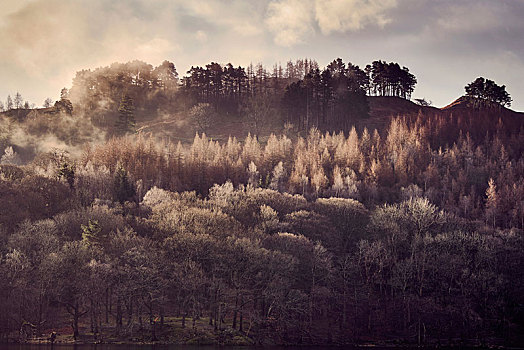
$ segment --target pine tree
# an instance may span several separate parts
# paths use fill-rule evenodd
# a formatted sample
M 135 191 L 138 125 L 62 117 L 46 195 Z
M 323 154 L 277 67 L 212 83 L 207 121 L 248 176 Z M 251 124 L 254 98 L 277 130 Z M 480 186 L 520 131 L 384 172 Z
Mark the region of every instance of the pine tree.
M 55 102 L 54 107 L 57 113 L 62 111 L 70 115 L 72 115 L 73 111 L 73 107 L 72 103 L 69 99 L 69 94 L 68 89 L 64 88 L 61 91 L 60 96 L 60 100 Z M 51 100 L 46 98 L 46 102 L 51 102 Z
M 252 160 L 248 166 L 247 170 L 248 176 L 248 184 L 252 186 L 253 187 L 257 187 L 259 184 L 260 178 L 259 173 L 255 164 Z
M 115 126 L 117 130 L 120 134 L 134 133 L 136 124 L 134 117 L 134 110 L 133 101 L 131 97 L 126 94 L 125 93 L 122 97 L 118 111 L 119 111 L 119 116 Z
M 81 225 L 82 235 L 82 240 L 88 244 L 88 245 L 92 245 L 100 243 L 100 238 L 101 227 L 98 221 L 96 220 L 92 220 L 90 219 L 87 225 Z
M 22 108 L 23 104 L 23 99 L 20 93 L 18 92 L 17 92 L 14 99 L 14 106 L 17 110 L 18 109 Z
M 136 193 L 135 189 L 129 180 L 127 172 L 122 166 L 119 166 L 115 174 L 114 181 L 114 188 L 113 186 L 114 194 L 114 199 L 122 204 L 126 201 L 132 199 Z
M 64 161 L 65 162 L 62 162 L 58 170 L 57 176 L 59 180 L 63 179 L 67 182 L 71 189 L 73 189 L 75 180 L 75 169 L 74 165 L 68 163 Z
M 10 110 L 13 109 L 13 101 L 10 95 L 7 96 L 6 105 L 6 110 Z

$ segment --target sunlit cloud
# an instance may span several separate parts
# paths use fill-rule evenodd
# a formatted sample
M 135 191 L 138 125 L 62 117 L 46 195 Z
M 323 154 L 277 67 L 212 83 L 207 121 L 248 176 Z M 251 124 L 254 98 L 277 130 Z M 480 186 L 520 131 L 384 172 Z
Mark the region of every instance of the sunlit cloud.
M 274 40 L 276 44 L 284 46 L 291 46 L 303 42 L 309 34 L 310 36 L 314 31 L 312 25 L 313 16 L 312 11 L 313 7 L 311 1 L 297 0 L 286 0 L 282 1 L 271 2 L 268 6 L 266 22 L 268 28 L 275 36 Z
M 382 28 L 392 20 L 387 14 L 388 10 L 397 6 L 397 0 L 317 0 L 315 3 L 315 17 L 323 34 L 327 35 L 333 32 L 337 32 L 354 31 L 359 30 L 368 25 L 376 25 Z

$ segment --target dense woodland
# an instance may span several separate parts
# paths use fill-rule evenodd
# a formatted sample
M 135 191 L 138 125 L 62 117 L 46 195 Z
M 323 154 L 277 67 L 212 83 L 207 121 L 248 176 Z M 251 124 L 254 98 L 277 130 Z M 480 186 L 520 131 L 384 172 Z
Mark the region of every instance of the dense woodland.
M 82 341 L 150 341 L 235 344 L 343 344 L 385 340 L 415 344 L 520 344 L 524 333 L 524 124 L 521 115 L 497 107 L 510 101 L 495 98 L 505 87 L 477 96 L 471 93 L 462 107 L 446 110 L 420 109 L 420 113 L 390 118 L 386 127 L 379 130 L 351 126 L 369 119 L 366 94 L 409 98 L 417 79 L 398 64 L 377 61 L 364 69 L 336 60 L 323 70 L 312 60 L 301 60 L 268 74 L 262 66 L 244 68 L 215 64 L 192 68 L 179 84 L 175 66 L 167 61 L 157 68 L 137 61 L 78 73 L 70 90 L 62 92 L 61 99 L 44 111 L 50 120 L 67 120 L 72 130 L 81 129 L 75 143 L 86 137 L 85 119 L 92 121 L 91 128 L 110 127 L 116 136 L 97 144 L 86 144 L 81 155 L 72 155 L 66 148 L 41 153 L 24 166 L 6 136 L 0 168 L 0 337 L 22 340 L 54 331 Z M 254 127 L 277 109 L 286 127 L 262 141 L 254 135 L 218 142 L 199 132 L 191 143 L 172 142 L 141 133 L 132 134 L 135 118 L 173 108 L 189 112 L 203 131 L 212 121 L 205 118 L 211 113 L 251 115 Z M 12 111 L 7 115 L 15 120 L 18 114 Z
M 202 336 L 192 320 L 206 320 L 219 335 L 233 330 L 257 343 L 337 343 L 386 338 L 420 343 L 468 339 L 481 343 L 517 341 L 522 332 L 523 281 L 524 163 L 522 157 L 524 132 L 506 128 L 502 119 L 476 114 L 494 133 L 449 132 L 465 128 L 466 118 L 440 117 L 395 118 L 385 134 L 370 131 L 329 134 L 312 129 L 306 138 L 289 139 L 286 135 L 272 136 L 264 146 L 250 136 L 242 143 L 232 138 L 224 145 L 198 134 L 191 145 L 160 144 L 140 136 L 118 138 L 86 150 L 82 158 L 75 160 L 60 152 L 41 156 L 25 167 L 2 165 L 1 261 L 1 327 L 4 337 L 30 324 L 39 332 L 71 325 L 75 333 L 98 334 L 108 328 L 121 337 L 156 337 L 149 329 L 161 329 L 164 317 L 178 315 L 194 338 Z

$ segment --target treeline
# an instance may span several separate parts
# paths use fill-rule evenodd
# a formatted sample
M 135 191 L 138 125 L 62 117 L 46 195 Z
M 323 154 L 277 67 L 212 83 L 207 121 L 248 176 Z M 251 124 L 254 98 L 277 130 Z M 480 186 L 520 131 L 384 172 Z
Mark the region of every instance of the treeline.
M 20 329 L 35 326 L 36 333 L 63 326 L 66 312 L 76 338 L 85 331 L 95 337 L 111 336 L 170 341 L 166 317 L 179 316 L 183 326 L 191 330 L 186 340 L 199 339 L 204 331 L 196 325 L 204 320 L 220 339 L 232 334 L 259 343 L 349 343 L 372 339 L 393 339 L 422 344 L 518 344 L 521 339 L 523 291 L 524 168 L 523 147 L 524 132 L 478 114 L 494 133 L 468 134 L 463 119 L 454 116 L 394 118 L 386 133 L 351 130 L 348 136 L 311 130 L 307 137 L 273 136 L 264 145 L 251 135 L 242 143 L 232 138 L 223 145 L 199 134 L 191 145 L 159 144 L 142 136 L 113 139 L 106 144 L 86 150 L 82 158 L 75 161 L 62 152 L 42 156 L 26 167 L 1 166 L 1 233 L 0 323 L 3 335 L 20 333 Z M 455 134 L 445 131 L 458 128 Z
M 24 101 L 23 97 L 22 96 L 18 91 L 14 96 L 14 98 L 9 95 L 7 97 L 4 105 L 4 101 L 0 101 L 0 112 L 8 111 L 14 109 L 30 109 L 35 107 L 35 104 L 28 101 Z
M 370 81 L 368 75 L 357 66 L 348 63 L 347 67 L 341 59 L 337 59 L 329 64 L 323 71 L 317 69 L 307 74 L 304 78 L 287 86 L 282 101 L 286 116 L 286 121 L 295 124 L 301 129 L 307 130 L 311 127 L 334 130 L 349 130 L 349 126 L 353 124 L 360 118 L 368 117 L 369 108 L 366 96 L 366 89 Z
M 125 94 L 132 99 L 138 115 L 156 114 L 161 110 L 171 113 L 187 112 L 191 107 L 200 103 L 209 103 L 216 113 L 227 115 L 242 115 L 247 106 L 262 100 L 267 101 L 274 113 L 306 130 L 312 127 L 335 130 L 349 129 L 352 120 L 367 116 L 369 110 L 366 95 L 396 96 L 409 99 L 417 81 L 406 67 L 400 68 L 399 64 L 376 61 L 362 69 L 350 63 L 345 63 L 339 58 L 330 63 L 326 68 L 321 70 L 316 61 L 307 59 L 290 61 L 284 66 L 277 64 L 270 70 L 259 64 L 246 67 L 235 67 L 231 64 L 224 65 L 214 62 L 201 67 L 194 65 L 180 81 L 174 64 L 167 61 L 157 67 L 138 61 L 122 64 L 116 63 L 108 67 L 79 71 L 74 79 L 70 94 L 71 102 L 79 107 L 79 112 L 85 113 L 92 118 L 97 126 L 110 126 L 114 121 L 119 102 Z

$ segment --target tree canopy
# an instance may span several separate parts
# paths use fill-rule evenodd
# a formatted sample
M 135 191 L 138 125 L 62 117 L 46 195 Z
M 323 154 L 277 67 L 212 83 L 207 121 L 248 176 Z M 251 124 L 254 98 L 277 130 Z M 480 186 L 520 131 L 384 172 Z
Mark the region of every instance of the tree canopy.
M 505 85 L 500 86 L 490 79 L 486 79 L 483 77 L 479 77 L 472 82 L 465 86 L 466 96 L 474 98 L 474 106 L 491 106 L 495 105 L 506 106 L 510 106 L 512 101 L 510 96 L 506 89 Z

